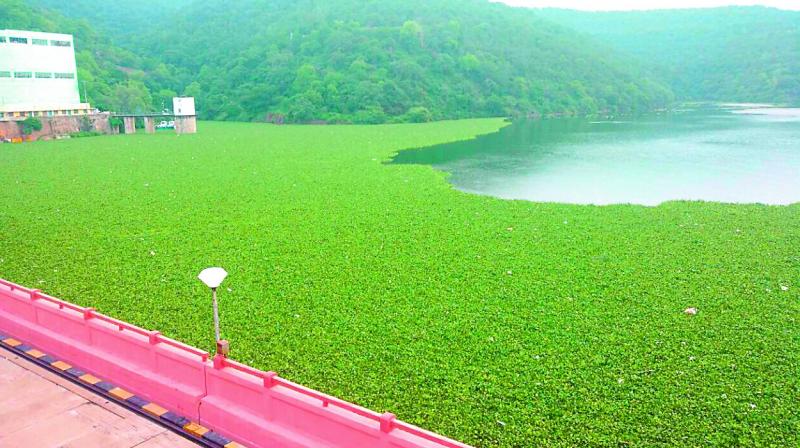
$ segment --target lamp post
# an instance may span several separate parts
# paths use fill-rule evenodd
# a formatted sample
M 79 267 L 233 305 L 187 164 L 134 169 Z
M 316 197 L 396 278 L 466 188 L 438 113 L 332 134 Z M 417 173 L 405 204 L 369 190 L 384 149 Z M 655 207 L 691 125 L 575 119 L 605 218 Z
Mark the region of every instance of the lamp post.
M 220 330 L 217 295 L 216 292 L 219 286 L 228 275 L 224 269 L 219 267 L 210 267 L 201 271 L 198 277 L 202 282 L 212 290 L 213 308 L 214 325 L 217 353 L 226 356 L 229 351 L 229 342 L 220 339 Z

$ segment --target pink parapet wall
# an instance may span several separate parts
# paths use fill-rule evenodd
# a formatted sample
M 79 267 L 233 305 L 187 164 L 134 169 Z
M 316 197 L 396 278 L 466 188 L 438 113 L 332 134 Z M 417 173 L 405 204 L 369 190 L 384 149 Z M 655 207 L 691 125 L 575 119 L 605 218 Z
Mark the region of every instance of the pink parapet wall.
M 93 374 L 107 379 L 170 410 L 196 420 L 217 432 L 252 447 L 302 447 L 469 448 L 464 444 L 397 420 L 392 413 L 381 414 L 288 381 L 271 372 L 264 372 L 220 356 L 210 359 L 208 353 L 165 337 L 156 331 L 149 331 L 47 295 L 0 279 L 0 331 L 26 341 Z

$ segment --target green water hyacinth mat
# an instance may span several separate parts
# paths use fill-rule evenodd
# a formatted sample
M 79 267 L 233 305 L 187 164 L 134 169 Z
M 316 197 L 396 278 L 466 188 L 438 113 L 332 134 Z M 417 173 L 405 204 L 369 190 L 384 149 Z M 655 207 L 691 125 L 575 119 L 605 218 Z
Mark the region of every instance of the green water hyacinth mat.
M 374 410 L 392 410 L 403 420 L 477 446 L 798 446 L 800 429 L 800 249 L 800 207 L 671 202 L 658 206 L 581 206 L 498 200 L 455 191 L 442 174 L 426 166 L 384 164 L 398 150 L 469 138 L 501 128 L 503 120 L 489 119 L 410 125 L 360 126 L 279 126 L 239 123 L 200 123 L 198 135 L 163 134 L 101 137 L 0 147 L 0 276 L 50 293 L 210 351 L 214 349 L 210 294 L 195 275 L 206 266 L 223 266 L 230 274 L 218 292 L 223 337 L 231 341 L 231 357 Z

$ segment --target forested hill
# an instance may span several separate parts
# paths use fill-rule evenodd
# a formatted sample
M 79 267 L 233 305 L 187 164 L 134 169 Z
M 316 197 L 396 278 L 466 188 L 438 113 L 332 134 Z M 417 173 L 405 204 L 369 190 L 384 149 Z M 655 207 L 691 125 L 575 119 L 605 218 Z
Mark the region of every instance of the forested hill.
M 800 12 L 760 7 L 729 7 L 727 8 L 633 12 L 584 12 L 554 9 L 537 10 L 541 16 L 579 31 L 638 59 L 653 70 L 660 80 L 669 84 L 680 99 L 736 101 L 781 102 L 800 105 Z
M 196 0 L 126 0 L 108 1 L 86 0 L 28 0 L 28 4 L 58 11 L 62 14 L 74 18 L 83 19 L 92 24 L 98 32 L 105 34 L 116 40 L 150 32 L 154 26 L 162 24 L 164 18 L 176 13 Z
M 663 107 L 674 98 L 667 87 L 640 74 L 633 64 L 604 47 L 537 16 L 533 11 L 513 8 L 483 0 L 334 0 L 282 0 L 198 1 L 177 10 L 130 7 L 132 0 L 114 2 L 115 6 L 129 12 L 124 16 L 108 13 L 106 0 L 80 0 L 63 2 L 37 1 L 67 14 L 92 18 L 93 26 L 102 29 L 149 26 L 137 33 L 110 32 L 115 44 L 142 55 L 145 60 L 158 60 L 162 65 L 142 67 L 151 92 L 164 89 L 197 97 L 203 119 L 262 120 L 269 114 L 279 114 L 291 121 L 367 122 L 412 121 L 447 118 L 552 113 L 634 112 Z
M 168 62 L 197 74 L 202 107 L 212 116 L 220 118 L 256 119 L 268 112 L 282 112 L 296 122 L 317 119 L 374 122 L 405 115 L 406 119 L 447 118 L 564 112 L 568 113 L 621 112 L 640 111 L 663 106 L 672 99 L 669 90 L 640 76 L 609 51 L 567 30 L 538 18 L 534 13 L 478 0 L 428 0 L 244 1 L 229 9 L 227 1 L 215 0 L 185 15 L 171 28 L 161 28 L 148 51 L 164 55 Z
M 800 13 L 759 7 L 613 13 L 601 13 L 513 8 L 484 0 L 200 0 L 69 0 L 0 0 L 0 26 L 76 33 L 80 81 L 87 81 L 89 101 L 102 107 L 128 111 L 160 109 L 175 94 L 196 96 L 202 119 L 261 120 L 277 116 L 292 122 L 316 121 L 370 123 L 507 115 L 622 113 L 647 111 L 667 106 L 677 99 L 800 103 Z

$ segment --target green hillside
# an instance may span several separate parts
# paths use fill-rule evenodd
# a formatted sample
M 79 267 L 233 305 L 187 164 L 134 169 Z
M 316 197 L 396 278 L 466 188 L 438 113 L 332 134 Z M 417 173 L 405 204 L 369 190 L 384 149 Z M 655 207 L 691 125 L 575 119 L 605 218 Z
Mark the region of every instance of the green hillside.
M 373 123 L 473 117 L 645 112 L 670 105 L 676 99 L 800 103 L 800 13 L 767 8 L 747 7 L 641 12 L 592 13 L 553 9 L 537 10 L 509 7 L 484 0 L 340 0 L 334 1 L 302 0 L 180 1 L 170 2 L 121 0 L 112 4 L 103 1 L 8 0 L 0 4 L 0 21 L 4 26 L 76 33 L 81 80 L 87 80 L 90 101 L 102 107 L 120 110 L 159 109 L 176 93 L 196 96 L 202 119 L 260 121 L 277 118 L 291 122 L 340 122 Z
M 107 14 L 98 0 L 71 3 L 43 2 L 68 14 L 91 17 L 96 26 L 117 37 L 114 43 L 160 63 L 143 67 L 150 90 L 165 89 L 197 97 L 202 118 L 241 120 L 264 120 L 268 114 L 277 114 L 297 123 L 312 121 L 376 123 L 387 121 L 426 121 L 432 119 L 557 113 L 580 114 L 646 111 L 667 105 L 673 98 L 668 88 L 641 75 L 627 60 L 569 30 L 539 18 L 533 11 L 511 8 L 481 0 L 396 1 L 392 0 L 322 2 L 318 1 L 244 0 L 232 4 L 221 0 L 198 2 L 176 11 L 131 6 L 132 2 L 117 2 L 126 15 Z M 139 33 L 125 33 L 122 28 L 135 28 L 148 21 L 151 26 Z M 93 14 L 88 12 L 93 4 L 99 5 Z
M 50 9 L 57 10 L 66 16 L 84 19 L 92 23 L 98 31 L 108 34 L 116 39 L 124 36 L 128 42 L 137 34 L 149 32 L 156 23 L 161 23 L 161 19 L 173 13 L 180 11 L 195 0 L 119 0 L 111 2 L 92 0 L 29 0 L 28 3 Z
M 537 18 L 532 12 L 479 1 L 448 0 L 378 1 L 340 0 L 335 2 L 250 0 L 237 3 L 237 8 L 228 8 L 228 2 L 216 0 L 185 11 L 172 27 L 162 27 L 152 35 L 149 54 L 159 54 L 169 63 L 199 75 L 191 88 L 208 118 L 246 120 L 263 118 L 268 113 L 282 113 L 292 121 L 328 120 L 333 121 L 381 122 L 395 116 L 411 122 L 433 119 L 563 112 L 570 113 L 593 113 L 607 109 L 622 112 L 641 111 L 665 105 L 672 99 L 668 90 L 628 70 L 625 63 L 569 31 Z
M 537 10 L 541 16 L 573 28 L 638 59 L 660 80 L 669 84 L 680 99 L 734 101 L 782 102 L 800 105 L 800 12 L 760 7 L 730 7 L 726 8 L 635 12 L 586 12 L 552 9 Z

